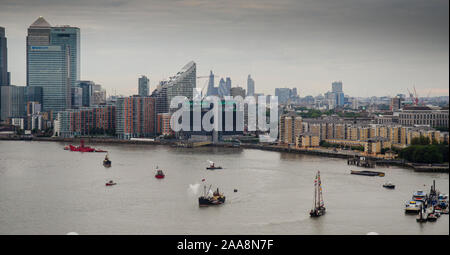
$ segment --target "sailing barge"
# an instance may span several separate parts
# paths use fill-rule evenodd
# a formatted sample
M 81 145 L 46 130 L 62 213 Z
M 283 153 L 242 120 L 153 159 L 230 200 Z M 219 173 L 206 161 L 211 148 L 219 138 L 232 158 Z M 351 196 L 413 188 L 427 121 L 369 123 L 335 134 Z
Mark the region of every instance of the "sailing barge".
M 322 191 L 321 180 L 320 175 L 320 171 L 318 171 L 316 175 L 316 177 L 314 181 L 314 202 L 313 207 L 310 212 L 310 216 L 313 217 L 319 217 L 325 214 L 326 210 L 324 203 Z
M 220 193 L 218 187 L 216 191 L 214 191 L 212 196 L 209 195 L 211 190 L 211 184 L 207 192 L 206 188 L 206 184 L 204 187 L 204 192 L 202 196 L 198 198 L 199 202 L 199 206 L 202 207 L 204 207 L 212 205 L 219 205 L 225 203 L 225 196 L 221 193 Z

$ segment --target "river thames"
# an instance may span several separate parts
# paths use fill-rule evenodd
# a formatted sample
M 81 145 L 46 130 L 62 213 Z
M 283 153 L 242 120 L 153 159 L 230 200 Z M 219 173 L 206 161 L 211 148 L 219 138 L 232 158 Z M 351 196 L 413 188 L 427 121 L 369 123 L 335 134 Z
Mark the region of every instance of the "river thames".
M 394 167 L 377 169 L 386 173 L 386 177 L 374 177 L 351 175 L 350 170 L 357 167 L 347 165 L 346 159 L 341 159 L 249 149 L 204 147 L 193 149 L 157 145 L 89 144 L 91 146 L 109 151 L 112 167 L 105 169 L 101 163 L 106 153 L 81 153 L 62 150 L 65 144 L 54 142 L 0 141 L 0 234 L 65 234 L 71 232 L 82 234 L 306 234 L 366 234 L 373 231 L 382 234 L 449 234 L 449 215 L 443 215 L 435 222 L 417 223 L 414 215 L 404 215 L 404 205 L 416 190 L 428 191 L 434 179 L 440 192 L 449 194 L 449 173 L 418 173 L 411 170 Z M 199 208 L 198 197 L 203 189 L 202 178 L 209 185 L 218 186 L 226 197 L 226 203 L 217 207 Z M 317 170 L 321 171 L 324 199 L 327 213 L 319 218 L 309 218 L 309 211 L 313 204 L 314 180 Z M 204 169 L 208 164 L 207 160 L 212 160 L 225 169 L 212 171 Z M 165 171 L 166 178 L 162 180 L 154 179 L 156 165 Z M 389 181 L 397 185 L 394 190 L 383 189 L 382 184 Z M 111 179 L 118 183 L 114 186 L 106 187 L 105 182 Z

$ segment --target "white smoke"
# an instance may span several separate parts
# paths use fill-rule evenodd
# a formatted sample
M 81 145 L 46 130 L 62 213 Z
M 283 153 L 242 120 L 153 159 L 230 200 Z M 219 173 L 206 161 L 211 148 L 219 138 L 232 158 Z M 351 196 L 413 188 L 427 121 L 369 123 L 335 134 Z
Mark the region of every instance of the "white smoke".
M 200 190 L 200 184 L 198 183 L 194 184 L 189 184 L 189 186 L 188 191 L 190 195 L 198 195 Z

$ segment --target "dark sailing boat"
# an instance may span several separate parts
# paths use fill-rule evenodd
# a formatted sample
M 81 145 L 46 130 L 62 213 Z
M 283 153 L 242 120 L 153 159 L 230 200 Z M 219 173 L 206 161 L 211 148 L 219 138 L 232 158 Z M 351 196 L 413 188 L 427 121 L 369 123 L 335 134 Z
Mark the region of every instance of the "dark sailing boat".
M 314 181 L 314 202 L 313 207 L 310 212 L 310 216 L 313 217 L 318 217 L 324 215 L 326 211 L 326 208 L 324 207 L 324 203 L 323 199 L 321 182 L 320 175 L 320 171 L 318 171 L 316 175 L 316 177 Z
M 216 191 L 214 191 L 212 196 L 210 196 L 211 184 L 207 192 L 206 188 L 206 184 L 204 187 L 204 192 L 202 196 L 200 197 L 199 198 L 199 206 L 202 207 L 208 206 L 211 205 L 219 205 L 224 203 L 225 201 L 225 196 L 221 193 L 220 193 L 218 187 Z
M 105 159 L 103 161 L 103 165 L 106 167 L 111 167 L 111 160 L 109 160 L 108 155 L 108 153 L 105 157 Z

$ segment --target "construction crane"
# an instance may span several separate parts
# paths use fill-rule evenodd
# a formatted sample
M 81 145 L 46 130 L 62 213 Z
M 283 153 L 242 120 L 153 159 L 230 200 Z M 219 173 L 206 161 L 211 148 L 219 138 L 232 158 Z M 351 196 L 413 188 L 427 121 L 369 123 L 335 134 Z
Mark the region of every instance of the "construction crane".
M 415 86 L 413 87 L 414 95 L 408 88 L 407 90 L 410 98 L 413 105 L 417 106 L 418 105 L 418 101 L 419 101 L 417 96 L 417 92 L 416 91 Z

